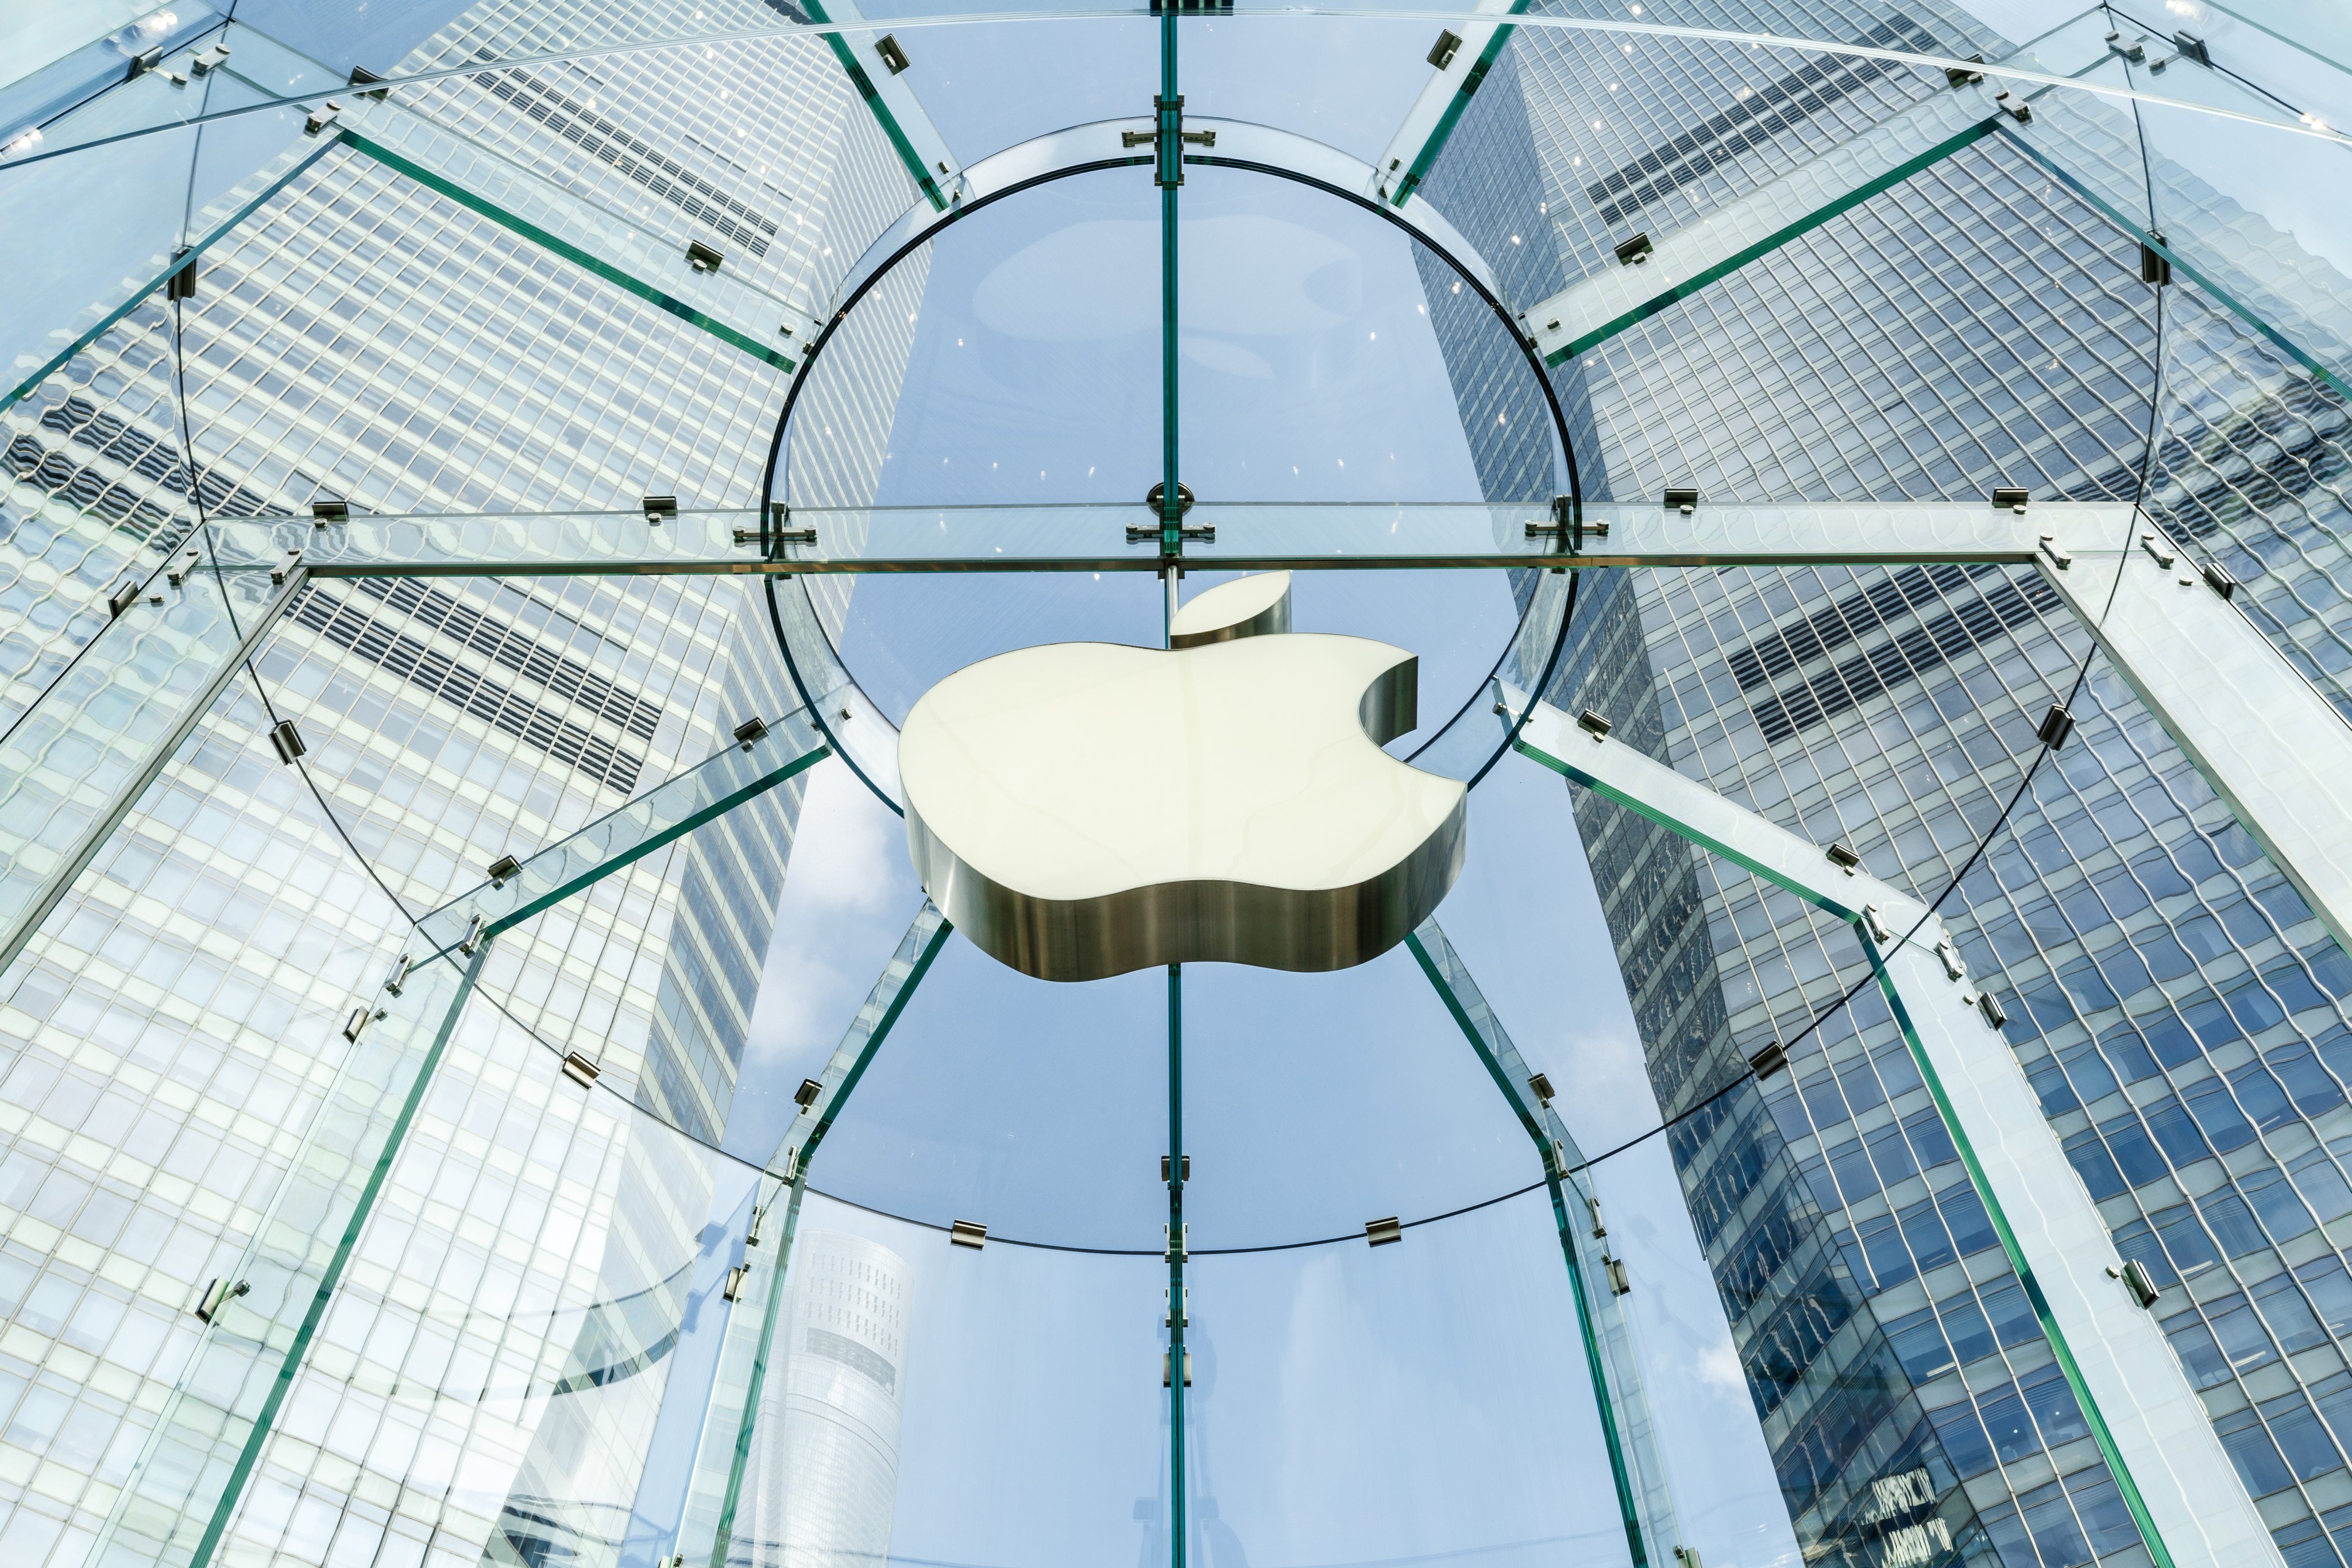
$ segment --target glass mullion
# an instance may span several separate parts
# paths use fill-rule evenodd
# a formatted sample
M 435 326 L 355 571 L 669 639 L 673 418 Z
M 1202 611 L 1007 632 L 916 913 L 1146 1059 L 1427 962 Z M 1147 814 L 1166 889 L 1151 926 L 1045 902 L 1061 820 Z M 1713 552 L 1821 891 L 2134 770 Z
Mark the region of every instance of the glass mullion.
M 1611 1281 L 1612 1259 L 1591 1245 L 1600 1232 L 1600 1214 L 1588 1182 L 1579 1181 L 1583 1157 L 1562 1121 L 1533 1087 L 1533 1074 L 1433 917 L 1408 938 L 1408 946 L 1538 1149 L 1553 1203 L 1561 1247 L 1570 1273 L 1596 1405 L 1633 1560 L 1655 1562 L 1680 1546 L 1680 1534 L 1632 1338 L 1632 1331 Z

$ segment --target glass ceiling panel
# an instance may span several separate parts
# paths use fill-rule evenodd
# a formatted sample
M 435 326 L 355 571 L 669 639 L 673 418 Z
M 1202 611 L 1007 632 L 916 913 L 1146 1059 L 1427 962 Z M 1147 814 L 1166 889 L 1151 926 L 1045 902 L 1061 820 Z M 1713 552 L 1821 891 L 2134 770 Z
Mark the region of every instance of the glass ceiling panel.
M 0 353 L 28 394 L 7 414 L 7 706 L 36 716 L 79 651 L 103 665 L 102 597 L 186 534 L 249 598 L 278 567 L 290 619 L 173 759 L 121 840 L 37 934 L 11 995 L 92 1073 L 166 1070 L 270 1173 L 284 1152 L 247 1076 L 305 1089 L 400 923 L 377 890 L 420 909 L 723 749 L 753 713 L 781 729 L 803 688 L 836 752 L 892 790 L 893 724 L 948 671 L 1047 639 L 1151 643 L 1156 539 L 1128 534 L 1160 473 L 1160 197 L 1140 163 L 1026 191 L 940 229 L 837 329 L 799 385 L 778 473 L 762 472 L 793 373 L 877 236 L 953 206 L 962 165 L 1106 117 L 1136 121 L 1158 82 L 1157 24 L 1134 10 L 1043 22 L 877 4 L 866 26 L 824 35 L 719 0 L 546 14 L 377 0 L 363 15 L 258 1 L 226 34 L 228 64 L 200 77 L 188 47 L 81 107 L 0 126 L 0 214 L 14 291 Z M 1521 19 L 1478 92 L 1446 123 L 1413 208 L 1447 219 L 1559 363 L 1549 379 L 1427 247 L 1340 200 L 1255 174 L 1193 163 L 1178 201 L 1187 595 L 1242 563 L 1407 566 L 1301 573 L 1298 626 L 1382 637 L 1421 658 L 1421 725 L 1393 748 L 1470 776 L 1503 727 L 1483 700 L 1504 679 L 1612 715 L 1621 733 L 1946 906 L 2053 1116 L 2102 1100 L 2069 1154 L 2178 1094 L 2268 1131 L 2324 1120 L 2342 1039 L 2343 960 L 2024 563 L 2058 500 L 2146 500 L 2184 574 L 2211 557 L 2242 584 L 2233 602 L 2347 711 L 2342 438 L 2352 240 L 2328 197 L 2343 187 L 2346 57 L 2265 0 L 2066 20 L 2011 63 L 2063 80 L 1947 76 L 1849 46 L 1994 60 L 2059 17 L 1990 7 L 1570 6 Z M 1166 1341 L 1163 975 L 1046 988 L 950 938 L 845 1118 L 830 1134 L 802 1256 L 794 1367 L 756 1425 L 747 1532 L 773 1545 L 809 1404 L 875 1363 L 811 1337 L 806 1289 L 821 1259 L 889 1274 L 903 1295 L 890 1500 L 876 1553 L 962 1563 L 1166 1556 L 1181 1500 L 1201 1561 L 1388 1562 L 1402 1553 L 1618 1560 L 1541 1197 L 1409 1226 L 1400 1247 L 1360 1248 L 1381 1215 L 1417 1222 L 1526 1186 L 1528 1142 L 1416 969 L 1401 952 L 1341 976 L 1203 967 L 1185 974 L 1192 1131 L 1192 1486 L 1171 1497 L 1168 1395 L 1149 1382 Z M 1546 776 L 1506 766 L 1470 803 L 1469 860 L 1444 921 L 1560 1110 L 1595 1152 L 1657 1126 L 1658 1096 L 1688 1109 L 1782 1038 L 1792 1068 L 1592 1173 L 1630 1293 L 1689 1543 L 1717 1563 L 1979 1552 L 2024 1538 L 2006 1484 L 1965 1434 L 2039 1367 L 1982 1270 L 1932 1145 L 1884 1137 L 1906 1092 L 1880 1014 L 1832 1005 L 1852 948 L 1677 847 L 1630 837 Z M 360 1558 L 271 1501 L 317 1479 L 330 1403 L 370 1431 L 421 1413 L 467 1431 L 487 1504 L 382 1451 L 343 1457 L 479 1550 L 509 1494 L 600 1552 L 646 1563 L 688 1479 L 576 1436 L 679 1430 L 665 1394 L 720 1321 L 753 1167 L 919 900 L 901 823 L 837 765 L 507 938 L 425 1139 L 394 1170 L 403 1233 L 379 1237 L 230 1555 Z M 1432 43 L 1493 13 L 1337 7 L 1181 21 L 1186 110 L 1265 122 L 1370 163 L 1433 145 Z M 1541 391 L 1559 393 L 1587 521 L 1625 549 L 1698 490 L 1694 556 L 1809 537 L 1813 517 L 1729 503 L 1940 501 L 1888 569 L 1525 570 L 1566 486 Z M 1912 1447 L 1780 1485 L 1806 1402 L 1875 1367 Z M 2266 1226 L 2338 1224 L 2321 1135 L 2197 1166 Z M 279 995 L 142 1002 L 135 1045 L 95 998 L 231 952 Z M 1759 1189 L 1783 1205 L 1806 1289 L 1783 1300 L 1730 1289 Z M 508 1205 L 467 1139 L 561 1170 L 581 1242 Z M 436 1363 L 433 1333 L 583 1383 L 508 1427 L 508 1385 Z M 2035 1529 L 2129 1554 L 2077 1448 Z M 2028 1467 L 2073 1441 L 2055 1405 L 1996 1431 Z M 409 168 L 301 123 L 330 92 Z M 381 100 L 355 98 L 352 69 L 454 68 Z M 222 1264 L 157 1264 L 158 1323 Z M 2084 737 L 2061 755 L 2030 738 L 2051 700 L 2074 700 Z M 553 1307 L 474 1265 L 528 1249 Z M 137 1415 L 111 1415 L 100 1487 L 139 1449 Z M 584 1100 L 559 1064 L 575 1047 L 614 1054 Z M 206 247 L 193 298 L 166 299 L 164 268 Z M 299 773 L 264 742 L 282 715 L 308 738 Z M 989 1247 L 951 1247 L 937 1227 L 990 1226 Z M 1989 504 L 1995 485 L 2031 489 L 2026 515 Z

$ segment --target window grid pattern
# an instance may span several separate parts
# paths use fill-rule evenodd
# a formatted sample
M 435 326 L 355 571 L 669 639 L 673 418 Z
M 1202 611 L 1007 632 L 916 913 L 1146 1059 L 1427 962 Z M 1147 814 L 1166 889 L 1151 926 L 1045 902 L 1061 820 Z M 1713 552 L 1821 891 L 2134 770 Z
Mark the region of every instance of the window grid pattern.
M 1617 339 L 1584 366 L 1616 495 L 1696 480 L 1704 496 L 1928 497 L 2021 481 L 2074 497 L 2135 495 L 2148 447 L 2158 304 L 2115 232 L 2011 152 L 1986 146 L 1957 156 Z M 2040 777 L 2002 842 L 2049 841 L 2050 856 L 2020 863 L 2052 900 L 2144 861 L 2169 893 L 2110 907 L 2047 969 L 2099 972 L 2095 959 L 2210 900 L 2216 945 L 2163 986 L 2139 977 L 2115 1009 L 2165 1007 L 2187 1042 L 2186 1084 L 2132 1090 L 2140 1174 L 2166 1163 L 2138 1108 L 2151 1105 L 2221 1208 L 2242 1251 L 2224 1266 L 2210 1219 L 2187 1293 L 2270 1289 L 2273 1383 L 2212 1383 L 2205 1397 L 2231 1455 L 2285 1454 L 2249 1483 L 2284 1545 L 2323 1528 L 2345 1471 L 2305 1399 L 2342 1366 L 2321 1300 L 2344 1267 L 2325 1229 L 2344 1172 L 2326 1146 L 2338 1106 L 2316 1048 L 2338 1026 L 2342 959 L 2135 701 L 2095 665 L 2074 742 Z M 2001 1263 L 1874 992 L 1822 1026 L 1764 1099 L 1805 1188 L 1795 1205 L 1767 1175 L 1746 1090 L 1691 1123 L 1675 1149 L 1797 1513 L 1787 1436 L 1818 1396 L 1781 1387 L 1791 1361 L 1824 1386 L 1840 1349 L 1820 1291 L 1804 1292 L 1800 1206 L 1830 1221 L 1843 1269 L 1889 1331 L 1899 1379 L 1917 1390 L 2002 1562 L 2061 1563 L 2140 1551 L 2037 1334 L 2023 1332 Z M 1853 843 L 1877 871 L 1933 897 L 2016 787 L 2041 708 L 2065 695 L 2088 641 L 2008 573 L 1906 586 L 1877 572 L 1643 574 L 1636 638 L 1589 631 L 1567 698 L 1613 692 L 1620 731 L 1814 840 Z M 1789 1037 L 1864 972 L 1851 940 L 1785 898 L 1593 805 L 1579 811 L 1664 1102 L 1699 1099 L 1767 1039 Z M 2189 289 L 2165 296 L 2166 425 L 2154 466 L 2179 495 L 2214 489 L 2232 519 L 2300 540 L 2273 587 L 2244 573 L 2282 641 L 2324 647 L 2328 592 L 2305 563 L 2330 549 L 2326 401 L 2294 384 Z M 1585 112 L 1629 66 L 1618 44 L 1536 37 L 1517 46 L 1568 269 L 1615 264 L 1581 187 L 1622 147 Z M 1768 638 L 1858 596 L 1870 609 L 1839 653 L 1820 647 L 1760 689 L 1743 690 L 1738 663 Z M 1977 933 L 2011 884 L 1989 862 L 1945 910 L 1979 974 L 2024 993 L 2046 984 L 2023 960 L 2016 973 Z M 2170 1173 L 2104 1200 L 2120 1248 L 2196 1209 Z M 2188 1092 L 2234 1109 L 2248 1133 L 2221 1154 L 2197 1153 Z M 1666 72 L 1635 96 L 1659 108 L 1661 140 L 1706 116 Z M 1750 705 L 1809 685 L 1838 697 L 1766 729 Z M 2041 1070 L 2039 1013 L 2021 1000 L 2011 1030 L 2029 1069 Z M 2069 1155 L 2113 1159 L 2112 1141 L 2079 1110 Z M 1782 29 L 1828 37 L 1811 7 L 1780 7 Z M 1776 1317 L 1749 1316 L 1773 1270 L 1784 1270 Z M 1640 687 L 1651 680 L 1661 717 L 1648 731 Z M 2252 1094 L 2274 1120 L 2261 1133 L 2241 1094 Z M 2221 1029 L 2256 1033 L 2235 1060 Z M 2028 616 L 1990 603 L 2006 584 Z M 1752 157 L 1755 184 L 1780 171 Z M 2253 1005 L 2242 1024 L 2222 995 Z
M 0 1534 L 19 1562 L 79 1562 L 184 1359 L 205 1279 L 233 1264 L 335 1061 L 354 994 L 373 990 L 403 926 L 265 743 L 268 717 L 236 686 L 8 978 L 8 1070 L 35 1067 L 113 1086 L 97 1111 L 109 1139 L 38 1117 L 0 1131 L 7 1163 L 9 1329 L 0 1341 Z M 623 504 L 665 489 L 709 502 L 746 502 L 779 385 L 773 374 L 360 162 L 332 155 L 208 258 L 198 300 L 188 308 L 189 392 L 212 509 L 216 482 L 265 499 L 268 510 L 295 511 L 320 495 L 388 511 Z M 392 586 L 382 597 L 339 584 L 392 635 L 643 758 L 646 781 L 699 757 L 757 710 L 772 720 L 788 710 L 764 616 L 738 618 L 738 587 L 583 581 Z M 296 625 L 270 645 L 260 676 L 310 748 L 306 763 L 362 849 L 414 909 L 478 882 L 488 859 L 530 851 L 614 804 L 612 788 L 446 698 Z M 765 954 L 775 871 L 741 910 L 753 868 L 782 868 L 794 800 L 765 801 L 705 844 L 674 846 L 504 938 L 467 1032 L 498 1007 L 504 1063 L 487 1081 L 505 1085 L 526 1041 L 545 1080 L 564 1047 L 603 1058 L 600 1094 L 643 1097 L 672 1054 L 654 1023 L 674 943 L 739 973 L 749 953 Z M 502 1266 L 467 1279 L 446 1261 L 488 1237 L 492 1254 L 540 1248 L 525 1273 L 563 1300 L 594 1292 L 597 1279 L 669 1277 L 653 1265 L 708 1220 L 708 1176 L 648 1118 L 609 1118 L 553 1158 L 614 1214 L 578 1232 L 545 1224 L 545 1205 L 510 1206 L 506 1155 L 475 1156 L 468 1128 L 422 1128 L 395 1184 L 434 1194 L 422 1208 L 404 1201 L 370 1237 L 405 1233 L 410 1265 L 356 1286 L 354 1313 L 384 1308 L 392 1272 L 432 1282 L 427 1317 L 471 1295 L 467 1310 L 503 1315 L 515 1283 Z M 433 1478 L 514 1471 L 530 1434 L 441 1406 L 378 1410 L 386 1446 L 362 1455 L 319 1404 L 359 1363 L 388 1364 L 355 1327 L 358 1359 L 310 1374 L 236 1537 L 297 1561 L 353 1549 L 336 1529 L 403 1535 L 473 1561 L 491 1532 L 503 1499 L 451 1500 Z M 83 397 L 75 431 L 47 430 L 48 450 L 66 450 L 118 488 L 137 482 L 135 507 L 175 507 L 192 523 L 184 479 L 141 471 L 157 443 L 177 453 L 166 318 L 151 307 L 10 414 L 12 435 Z M 118 992 L 145 994 L 109 952 L 169 976 L 173 942 L 207 900 L 230 889 L 232 914 L 196 920 L 209 953 L 188 972 L 232 971 L 203 1024 L 236 1065 L 215 1081 L 194 1047 L 177 1071 L 121 1058 L 141 1029 L 153 1030 Z M 858 213 L 896 213 L 909 191 L 871 118 L 840 90 L 791 115 L 799 145 L 824 150 L 807 187 L 871 186 L 843 198 Z M 126 1234 L 163 1237 L 114 1335 L 101 1268 L 124 1272 L 66 1227 L 102 1226 L 110 1205 L 131 1203 Z M 241 797 L 225 779 L 190 773 L 219 752 L 267 785 L 240 828 L 218 819 Z M 505 1329 L 499 1354 L 562 1363 L 589 1335 L 544 1326 L 522 1349 Z M 385 1510 L 377 1498 L 341 1513 L 355 1464 L 416 1482 Z M 708 865 L 709 907 L 678 926 L 679 890 L 690 863 Z M 145 1166 L 124 1151 L 187 1146 L 185 1175 Z M 87 508 L 76 526 L 113 548 L 112 501 Z M 75 1181 L 104 1183 L 87 1222 L 68 1213 Z M 210 875 L 186 875 L 184 838 L 204 830 Z M 880 455 L 841 452 L 850 476 L 875 470 Z M 268 835 L 293 835 L 332 879 Z M 896 381 L 873 388 L 884 430 Z M 254 1073 L 292 1074 L 288 1088 L 254 1088 Z M 101 422 L 142 433 L 136 455 Z M 266 1128 L 241 1108 L 286 1106 Z

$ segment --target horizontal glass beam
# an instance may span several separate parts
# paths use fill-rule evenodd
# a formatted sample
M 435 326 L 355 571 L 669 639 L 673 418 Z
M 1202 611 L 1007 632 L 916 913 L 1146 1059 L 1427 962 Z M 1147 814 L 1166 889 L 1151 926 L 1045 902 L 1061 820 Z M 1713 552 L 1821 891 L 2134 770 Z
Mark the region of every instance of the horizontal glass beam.
M 1990 79 L 1929 97 L 1782 176 L 1669 235 L 1651 237 L 1651 247 L 1638 259 L 1606 268 L 1521 312 L 1521 321 L 1550 365 L 1584 353 L 1992 133 L 2006 115 L 1993 99 L 2001 85 Z M 2080 21 L 2009 57 L 2009 62 L 2069 77 L 2108 57 L 2100 36 Z
M 1507 729 L 1524 717 L 1512 743 L 1523 754 L 1852 924 L 2042 1331 L 2157 1564 L 2252 1562 L 2268 1555 L 2267 1531 L 2157 1321 L 2110 1271 L 2122 1268 L 2105 1222 L 2066 1159 L 2014 1055 L 1978 1006 L 1978 994 L 1939 921 L 1919 901 L 1855 868 L 1841 868 L 1812 844 L 1622 742 L 1589 731 L 1557 709 L 1497 682 L 1501 719 Z
M 342 144 L 767 364 L 790 373 L 797 363 L 784 349 L 796 338 L 804 342 L 815 331 L 810 303 L 779 298 L 729 273 L 726 259 L 707 269 L 692 264 L 685 244 L 638 225 L 616 211 L 562 187 L 457 132 L 387 103 L 355 99 L 345 107 L 339 134 Z
M 1414 195 L 1514 31 L 1505 18 L 1524 11 L 1529 0 L 1480 0 L 1472 7 L 1475 19 L 1456 22 L 1447 29 L 1458 38 L 1452 58 L 1434 70 L 1376 165 L 1374 188 L 1367 194 L 1401 207 Z
M 143 581 L 129 577 L 120 591 L 129 600 L 0 741 L 0 971 L 14 960 L 270 630 L 300 585 L 299 568 L 278 583 L 263 573 L 217 574 L 199 564 L 201 547 L 193 543 Z
M 2079 82 L 2010 60 L 1992 63 L 1856 42 L 1724 27 L 1683 26 L 1642 19 L 1520 14 L 1512 26 L 1613 37 L 1683 38 L 1759 48 L 1880 60 L 1927 68 L 1974 70 L 2028 86 L 2056 87 L 2121 102 L 2182 108 L 2223 119 L 2266 125 L 2281 123 L 2273 116 L 2200 104 L 2125 81 Z M 395 74 L 376 83 L 387 90 L 463 76 L 530 66 L 688 49 L 750 40 L 869 33 L 875 22 L 790 23 L 602 40 Z M 1126 26 L 1151 14 L 1140 6 L 898 15 L 886 24 L 893 33 L 1045 22 L 1081 22 Z M 325 91 L 281 92 L 262 102 L 181 116 L 169 125 L 89 134 L 20 153 L 12 163 L 19 165 L 76 155 L 87 149 L 282 107 L 312 105 L 346 89 L 339 83 Z M 1478 26 L 1492 16 L 1472 5 L 1400 10 L 1383 4 L 1278 5 L 1219 15 L 1220 20 L 1247 24 L 1253 16 L 1391 19 Z M 2315 141 L 2352 144 L 2352 138 L 2321 123 L 2293 130 Z
M 2352 953 L 2352 726 L 2281 654 L 2276 646 L 2158 533 L 2129 552 L 2116 552 L 2114 534 L 2062 531 L 2059 542 L 2095 542 L 2108 549 L 2072 548 L 2042 559 L 2043 574 L 2094 636 L 2121 675 L 2346 951 Z
M 784 527 L 814 530 L 814 542 L 782 542 L 772 559 L 761 557 L 756 511 L 686 511 L 651 522 L 639 511 L 362 517 L 323 527 L 300 520 L 240 520 L 215 523 L 221 563 L 233 573 L 273 568 L 299 549 L 302 567 L 315 577 L 743 574 L 808 574 L 988 571 L 1159 571 L 1153 514 L 1137 504 L 793 510 Z M 1689 513 L 1651 503 L 1592 502 L 1582 507 L 1582 549 L 1566 548 L 1545 500 L 1514 504 L 1200 503 L 1185 521 L 1215 529 L 1214 538 L 1187 539 L 1186 562 L 1197 569 L 1632 567 L 2031 561 L 2040 536 L 2059 527 L 2125 537 L 2135 515 L 2129 503 L 2035 503 L 2025 515 L 1983 501 L 1757 505 L 1704 502 Z

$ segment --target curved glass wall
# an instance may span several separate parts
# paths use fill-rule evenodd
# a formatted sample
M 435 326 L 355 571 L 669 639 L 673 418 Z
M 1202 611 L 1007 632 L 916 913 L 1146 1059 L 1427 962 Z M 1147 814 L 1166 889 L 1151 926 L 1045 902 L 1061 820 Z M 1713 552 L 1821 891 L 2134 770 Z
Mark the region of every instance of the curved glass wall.
M 144 1563 L 958 1563 L 2323 1564 L 2352 1560 L 2352 961 L 2344 405 L 2352 396 L 2342 28 L 2255 1 L 2063 12 L 1949 2 L 982 11 L 693 0 L 632 7 L 378 4 L 36 7 L 0 22 L 0 1553 L 44 1568 Z M 1194 963 L 1065 985 L 1016 973 L 950 925 L 909 858 L 898 731 L 927 691 L 975 661 L 1046 643 L 1163 645 L 1184 602 L 1270 570 L 1291 572 L 1290 630 L 1377 638 L 1416 656 L 1417 705 L 1389 756 L 1471 785 L 1459 880 L 1407 942 L 1325 974 Z

